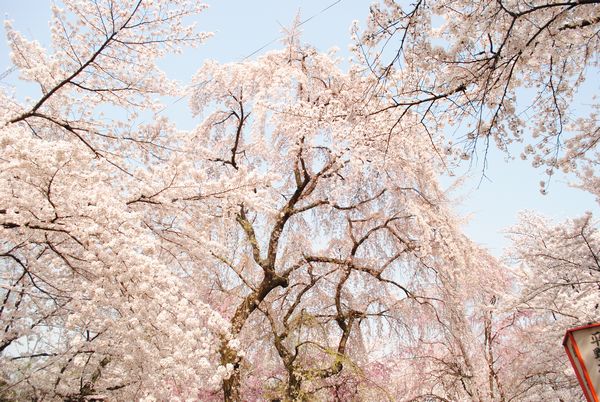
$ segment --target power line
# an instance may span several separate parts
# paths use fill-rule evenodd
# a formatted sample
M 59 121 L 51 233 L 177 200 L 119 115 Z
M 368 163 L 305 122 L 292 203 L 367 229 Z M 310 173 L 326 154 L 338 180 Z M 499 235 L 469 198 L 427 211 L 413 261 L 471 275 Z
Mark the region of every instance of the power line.
M 331 8 L 343 1 L 344 0 L 336 0 L 323 9 L 317 13 L 306 19 L 302 21 L 298 24 L 298 27 L 302 26 L 316 17 L 322 14 Z M 253 52 L 241 59 L 243 61 L 253 56 L 266 48 L 272 44 L 282 39 L 282 37 L 278 37 L 265 44 Z
M 297 27 L 299 27 L 307 23 L 318 16 L 322 14 L 336 5 L 342 2 L 344 0 L 336 0 L 318 12 L 306 19 L 300 22 Z M 282 39 L 282 37 L 277 37 L 262 46 L 240 60 L 243 61 L 255 55 L 274 43 Z M 188 96 L 190 94 L 185 93 L 170 104 L 164 107 L 155 114 L 160 114 L 166 110 L 179 102 Z M 202 85 L 201 83 L 199 84 L 191 85 L 190 88 L 196 87 Z

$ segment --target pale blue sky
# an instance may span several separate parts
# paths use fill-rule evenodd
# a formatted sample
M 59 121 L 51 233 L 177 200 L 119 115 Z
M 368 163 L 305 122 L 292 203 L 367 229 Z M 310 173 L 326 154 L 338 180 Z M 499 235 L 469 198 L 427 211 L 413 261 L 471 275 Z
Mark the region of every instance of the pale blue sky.
M 165 60 L 161 65 L 171 77 L 187 83 L 205 59 L 215 59 L 221 62 L 236 62 L 270 43 L 262 52 L 277 48 L 282 26 L 288 26 L 300 9 L 302 20 L 314 17 L 303 25 L 303 41 L 311 44 L 323 52 L 335 46 L 340 49 L 340 55 L 347 56 L 347 48 L 350 41 L 349 27 L 353 20 L 365 20 L 371 0 L 354 0 L 329 1 L 317 0 L 236 0 L 224 1 L 214 0 L 209 2 L 210 8 L 197 19 L 200 30 L 215 32 L 214 36 L 205 45 L 185 52 L 179 56 Z M 517 211 L 524 209 L 534 210 L 558 220 L 578 215 L 588 210 L 600 213 L 598 206 L 593 197 L 586 193 L 568 186 L 568 181 L 573 179 L 558 174 L 553 177 L 549 194 L 544 196 L 539 193 L 539 181 L 545 179 L 542 171 L 533 170 L 529 164 L 518 159 L 505 163 L 505 155 L 493 149 L 488 156 L 487 178 L 480 182 L 481 174 L 481 163 L 472 165 L 470 172 L 471 176 L 454 196 L 462 199 L 456 206 L 456 211 L 462 215 L 471 214 L 471 220 L 464 230 L 476 241 L 490 248 L 493 254 L 500 255 L 506 242 L 501 231 L 516 222 Z M 49 0 L 0 0 L 0 14 L 14 21 L 14 26 L 30 38 L 35 38 L 43 45 L 48 45 Z M 4 32 L 0 44 L 0 73 L 4 72 L 10 65 Z M 187 112 L 185 101 L 168 106 L 169 115 L 185 116 Z M 0 82 L 2 87 L 14 82 L 17 76 L 13 73 Z M 592 93 L 598 90 L 598 83 L 592 83 L 586 89 Z M 30 91 L 27 87 L 19 86 L 18 91 Z M 327 11 L 320 11 L 333 4 Z M 466 165 L 463 173 L 469 173 Z

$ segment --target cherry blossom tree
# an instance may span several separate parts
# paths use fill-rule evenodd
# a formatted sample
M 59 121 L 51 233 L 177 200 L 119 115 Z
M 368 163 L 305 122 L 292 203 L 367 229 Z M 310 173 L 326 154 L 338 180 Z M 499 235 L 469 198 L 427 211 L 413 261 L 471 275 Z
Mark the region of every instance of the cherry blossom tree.
M 486 154 L 489 147 L 494 145 L 504 151 L 515 152 L 514 142 L 522 143 L 521 158 L 531 158 L 533 166 L 544 168 L 548 179 L 559 169 L 579 179 L 578 187 L 598 196 L 598 141 L 597 102 L 586 93 L 583 84 L 598 74 L 598 2 L 560 2 L 450 1 L 418 2 L 408 5 L 393 1 L 384 1 L 372 6 L 367 29 L 356 37 L 356 57 L 364 61 L 367 71 L 379 80 L 372 93 L 387 100 L 388 107 L 418 114 L 420 124 L 431 140 L 432 149 L 468 159 L 480 148 Z M 541 399 L 578 400 L 582 398 L 559 344 L 566 328 L 598 319 L 596 307 L 597 291 L 597 219 L 588 213 L 559 225 L 533 214 L 523 214 L 520 224 L 511 230 L 513 243 L 508 252 L 510 262 L 522 266 L 514 273 L 513 284 L 489 313 L 484 326 L 489 362 L 497 361 L 491 380 L 498 383 L 495 396 L 502 400 L 537 400 Z M 546 192 L 549 179 L 540 183 L 542 193 Z M 448 137 L 454 131 L 459 136 Z
M 221 364 L 234 369 L 223 383 L 224 400 L 238 400 L 249 397 L 294 400 L 337 399 L 402 398 L 401 391 L 421 399 L 434 392 L 449 399 L 476 396 L 487 378 L 479 368 L 484 359 L 480 333 L 472 322 L 486 307 L 489 299 L 506 284 L 499 264 L 463 236 L 436 177 L 445 165 L 431 151 L 429 139 L 420 132 L 417 116 L 395 109 L 369 114 L 366 110 L 380 111 L 385 102 L 366 96 L 375 79 L 362 76 L 357 68 L 343 74 L 330 56 L 300 45 L 292 34 L 286 48 L 251 61 L 221 65 L 210 61 L 201 67 L 193 82 L 192 111 L 204 117 L 191 140 L 189 159 L 214 180 L 240 184 L 222 189 L 223 199 L 214 221 L 206 230 L 212 234 L 205 251 L 213 256 L 210 281 L 215 282 L 212 303 L 221 306 L 222 315 L 229 317 L 235 342 L 224 340 L 221 344 Z M 415 373 L 431 371 L 430 382 L 386 383 L 387 379 L 410 369 Z M 390 366 L 399 348 L 407 364 Z M 445 381 L 437 385 L 433 373 L 443 370 Z M 243 178 L 257 178 L 253 184 L 242 188 Z M 409 357 L 423 360 L 422 364 L 409 363 Z M 387 373 L 378 380 L 369 373 Z
M 513 302 L 514 313 L 519 323 L 519 330 L 513 335 L 515 339 L 522 339 L 529 345 L 515 361 L 528 376 L 521 376 L 520 383 L 534 389 L 541 395 L 562 394 L 563 400 L 580 400 L 582 396 L 570 370 L 565 372 L 561 369 L 566 366 L 564 352 L 558 348 L 566 329 L 598 320 L 598 294 L 600 290 L 599 261 L 598 254 L 600 250 L 597 222 L 590 213 L 555 225 L 550 219 L 532 213 L 523 213 L 518 225 L 510 230 L 514 246 L 510 251 L 510 257 L 521 267 L 517 272 L 520 292 Z
M 389 0 L 372 5 L 367 28 L 358 41 L 357 53 L 381 82 L 376 92 L 389 98 L 389 107 L 419 112 L 422 126 L 438 140 L 442 132 L 457 131 L 460 136 L 436 143 L 440 150 L 454 148 L 461 157 L 470 157 L 479 147 L 486 151 L 492 143 L 506 152 L 514 141 L 523 142 L 521 158 L 531 158 L 534 167 L 544 167 L 549 177 L 558 169 L 567 172 L 577 170 L 597 148 L 599 137 L 597 114 L 598 103 L 580 89 L 583 83 L 597 76 L 599 40 L 597 33 L 600 13 L 597 1 L 539 1 L 526 3 L 515 1 L 420 1 L 407 5 Z M 544 192 L 547 183 L 541 183 Z M 386 85 L 391 80 L 395 85 Z
M 527 69 L 545 86 L 533 104 L 542 108 L 551 95 L 556 99 L 540 118 L 549 123 L 536 133 L 547 142 L 563 136 L 557 125 L 574 123 L 563 110 L 572 94 L 564 82 L 580 83 L 590 56 L 578 47 L 574 59 L 563 56 L 568 44 L 559 37 L 550 53 L 551 77 L 541 77 L 548 56 L 532 44 L 476 31 L 493 27 L 473 18 L 491 11 L 484 6 L 467 19 L 465 37 L 484 41 L 452 43 L 459 26 L 446 17 L 438 48 L 417 26 L 443 11 L 452 14 L 459 8 L 446 4 L 428 8 L 419 2 L 409 14 L 387 0 L 385 9 L 373 8 L 364 46 L 375 45 L 382 37 L 403 35 L 401 50 L 390 64 L 364 54 L 343 73 L 335 53 L 323 54 L 299 42 L 297 21 L 282 49 L 251 60 L 228 64 L 206 61 L 189 86 L 191 112 L 200 124 L 186 132 L 158 113 L 160 96 L 179 95 L 182 89 L 157 68 L 156 60 L 207 38 L 185 22 L 206 7 L 191 0 L 83 0 L 52 7 L 50 50 L 26 38 L 6 23 L 12 61 L 21 78 L 39 86 L 39 96 L 24 101 L 7 92 L 0 93 L 0 267 L 0 398 L 27 400 L 154 400 L 158 399 L 243 400 L 345 400 L 484 401 L 533 400 L 540 395 L 577 398 L 572 377 L 566 376 L 555 355 L 541 359 L 532 352 L 544 350 L 544 343 L 519 355 L 516 344 L 541 334 L 556 316 L 583 319 L 595 296 L 598 237 L 590 215 L 557 229 L 528 217 L 513 256 L 526 267 L 516 283 L 505 268 L 465 236 L 438 179 L 452 161 L 441 148 L 443 128 L 469 115 L 477 122 L 470 141 L 494 138 L 501 144 L 512 139 L 503 124 L 518 124 L 514 97 Z M 598 22 L 561 5 L 530 8 L 494 3 L 497 29 L 519 30 L 545 41 L 559 30 L 586 34 Z M 581 160 L 582 186 L 597 192 L 591 136 L 566 140 L 569 151 L 560 157 L 538 147 L 539 161 L 555 169 Z M 549 260 L 566 275 L 563 283 L 547 273 Z M 552 20 L 535 34 L 533 17 Z M 582 303 L 572 307 L 565 301 L 575 293 Z M 592 4 L 576 4 L 572 10 L 595 10 Z M 586 46 L 592 55 L 596 38 L 591 33 Z M 579 121 L 579 128 L 593 124 L 592 117 Z M 556 239 L 556 245 L 544 253 L 548 239 Z M 543 282 L 528 279 L 545 274 Z
M 205 302 L 185 271 L 195 263 L 181 251 L 175 254 L 161 237 L 161 232 L 183 225 L 175 207 L 162 209 L 152 201 L 161 193 L 169 193 L 171 205 L 188 197 L 192 187 L 178 182 L 180 168 L 174 158 L 180 135 L 165 119 L 157 118 L 151 124 L 131 125 L 137 114 L 156 110 L 156 97 L 177 93 L 177 87 L 156 67 L 155 60 L 188 44 L 196 45 L 206 37 L 184 23 L 185 18 L 203 10 L 204 6 L 194 2 L 108 1 L 66 1 L 63 9 L 53 5 L 51 27 L 52 48 L 45 49 L 13 29 L 10 22 L 5 23 L 12 61 L 22 79 L 37 84 L 41 95 L 23 102 L 6 91 L 1 93 L 0 140 L 3 152 L 0 161 L 0 242 L 1 286 L 0 323 L 1 382 L 0 393 L 3 398 L 83 400 L 82 398 L 138 399 L 151 394 L 157 397 L 175 395 L 184 384 L 219 384 L 226 368 L 218 369 L 216 340 L 228 336 L 229 324 Z
M 253 62 L 223 67 L 209 62 L 198 74 L 192 108 L 195 113 L 209 109 L 203 123 L 191 134 L 179 132 L 163 117 L 136 127 L 127 122 L 146 110 L 155 110 L 155 96 L 173 94 L 177 89 L 151 62 L 184 43 L 195 43 L 204 37 L 181 25 L 184 17 L 203 8 L 192 3 L 106 2 L 69 2 L 68 12 L 53 8 L 52 48 L 49 52 L 7 26 L 13 61 L 22 78 L 40 85 L 40 97 L 24 103 L 3 92 L 2 139 L 2 265 L 2 393 L 10 398 L 65 399 L 166 397 L 218 393 L 219 387 L 227 400 L 240 400 L 245 388 L 243 364 L 267 369 L 256 360 L 256 353 L 274 352 L 272 366 L 283 368 L 284 395 L 295 398 L 326 392 L 344 395 L 364 389 L 359 371 L 342 368 L 376 365 L 362 347 L 350 352 L 364 335 L 360 325 L 371 326 L 390 317 L 408 327 L 411 318 L 403 304 L 423 306 L 433 313 L 444 306 L 432 306 L 438 287 L 435 259 L 454 259 L 448 241 L 470 246 L 457 232 L 435 180 L 437 165 L 422 145 L 408 136 L 396 143 L 372 144 L 365 133 L 411 129 L 412 123 L 390 126 L 386 115 L 355 119 L 364 103 L 365 83 L 357 74 L 341 74 L 331 59 L 293 43 L 284 51 Z M 373 295 L 367 304 L 352 295 L 365 280 Z M 445 282 L 460 283 L 460 267 L 450 263 Z M 321 330 L 301 331 L 310 317 Z M 248 335 L 255 334 L 270 347 L 260 348 Z

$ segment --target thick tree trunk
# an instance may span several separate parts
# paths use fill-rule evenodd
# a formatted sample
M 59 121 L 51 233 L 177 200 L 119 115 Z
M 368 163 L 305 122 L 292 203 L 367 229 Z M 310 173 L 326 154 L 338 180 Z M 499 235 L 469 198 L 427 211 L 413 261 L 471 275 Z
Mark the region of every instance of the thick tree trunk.
M 241 401 L 240 388 L 240 384 L 239 359 L 235 350 L 231 349 L 228 345 L 226 340 L 224 340 L 220 350 L 221 358 L 221 364 L 225 366 L 228 364 L 233 364 L 234 369 L 229 378 L 223 380 L 222 387 L 224 395 L 224 402 L 237 402 Z
M 293 402 L 305 400 L 301 396 L 301 380 L 292 372 L 290 372 L 289 375 L 287 389 L 286 391 L 288 400 Z
M 247 296 L 240 306 L 239 305 L 232 319 L 232 333 L 235 337 L 239 334 L 244 324 L 250 315 L 258 306 L 270 292 L 278 286 L 287 287 L 288 283 L 287 279 L 276 275 L 271 270 L 266 272 L 262 282 L 258 289 Z M 241 382 L 241 378 L 239 370 L 239 358 L 236 351 L 228 346 L 228 341 L 223 339 L 220 351 L 222 365 L 232 364 L 234 369 L 230 377 L 223 380 L 222 386 L 224 394 L 224 401 L 227 402 L 241 401 L 240 388 Z
M 224 402 L 240 402 L 242 401 L 240 393 L 240 374 L 238 370 L 234 370 L 231 376 L 227 379 L 223 380 Z

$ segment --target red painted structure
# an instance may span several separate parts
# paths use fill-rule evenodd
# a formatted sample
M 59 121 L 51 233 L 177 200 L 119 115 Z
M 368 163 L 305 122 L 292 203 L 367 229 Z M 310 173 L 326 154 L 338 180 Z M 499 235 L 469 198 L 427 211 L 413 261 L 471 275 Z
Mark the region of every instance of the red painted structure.
M 600 323 L 596 323 L 574 328 L 567 330 L 563 342 L 565 349 L 576 374 L 579 383 L 588 402 L 600 402 L 598 395 L 598 391 L 600 391 Z

